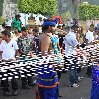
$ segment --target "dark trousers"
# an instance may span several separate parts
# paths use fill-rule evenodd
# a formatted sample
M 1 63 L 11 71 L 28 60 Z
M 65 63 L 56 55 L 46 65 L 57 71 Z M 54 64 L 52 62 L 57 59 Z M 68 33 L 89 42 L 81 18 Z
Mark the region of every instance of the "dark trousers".
M 78 82 L 78 78 L 77 69 L 71 69 L 69 73 L 69 80 L 71 85 L 73 85 L 73 84 Z
M 69 70 L 70 68 L 69 73 L 69 80 L 71 85 L 73 85 L 73 84 L 78 82 L 78 77 L 77 68 L 78 64 L 77 66 L 77 61 L 74 61 L 77 59 L 74 59 L 73 62 L 73 64 L 71 64 Z
M 1 84 L 2 90 L 7 91 L 9 91 L 9 85 L 8 80 L 1 80 Z M 11 81 L 11 84 L 13 91 L 18 90 L 18 86 L 17 82 L 15 78 L 14 77 Z
M 31 85 L 33 81 L 32 77 L 25 77 L 21 78 L 22 82 L 22 86 L 29 85 Z
M 77 73 L 80 73 L 81 71 L 81 67 L 78 67 L 77 69 Z
M 88 66 L 87 69 L 86 75 L 87 74 L 90 78 L 92 74 L 92 66 Z
M 59 71 L 57 71 L 58 78 L 60 81 L 61 76 L 61 72 Z

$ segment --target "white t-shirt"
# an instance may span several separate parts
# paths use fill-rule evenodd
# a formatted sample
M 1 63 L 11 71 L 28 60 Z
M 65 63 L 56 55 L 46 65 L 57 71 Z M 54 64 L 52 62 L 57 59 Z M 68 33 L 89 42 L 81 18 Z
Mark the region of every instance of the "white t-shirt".
M 86 34 L 86 39 L 88 40 L 88 44 L 89 43 L 94 41 L 94 33 L 88 30 L 88 32 Z
M 64 40 L 65 48 L 65 55 L 67 56 L 71 56 L 74 52 L 75 54 L 75 47 L 77 46 L 78 42 L 76 38 L 76 34 L 74 32 L 70 32 L 65 36 Z
M 4 52 L 2 54 L 2 58 L 3 60 L 7 60 L 15 58 L 15 54 L 17 49 L 18 51 L 18 46 L 16 41 L 11 39 L 12 40 L 8 43 L 5 43 L 7 42 L 3 40 L 0 45 L 0 51 Z
M 43 23 L 43 21 L 38 21 L 37 20 L 36 25 L 40 25 L 40 27 Z

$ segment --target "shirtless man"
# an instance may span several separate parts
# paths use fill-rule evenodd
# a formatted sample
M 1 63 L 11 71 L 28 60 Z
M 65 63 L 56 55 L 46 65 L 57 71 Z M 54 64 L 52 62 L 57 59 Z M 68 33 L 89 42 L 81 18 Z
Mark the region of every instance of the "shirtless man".
M 42 30 L 43 33 L 40 35 L 39 42 L 40 51 L 42 52 L 42 55 L 46 55 L 46 51 L 48 53 L 50 53 L 50 50 L 52 50 L 52 43 L 50 38 L 52 37 L 52 33 L 55 32 L 55 27 L 56 23 L 49 20 L 46 20 L 43 25 Z

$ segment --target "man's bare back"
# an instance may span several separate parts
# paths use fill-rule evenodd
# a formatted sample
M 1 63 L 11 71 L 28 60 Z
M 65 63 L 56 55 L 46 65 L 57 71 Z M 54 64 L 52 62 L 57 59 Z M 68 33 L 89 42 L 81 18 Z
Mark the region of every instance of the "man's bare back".
M 50 33 L 45 33 L 47 34 L 43 33 L 40 35 L 40 50 L 42 53 L 47 52 L 49 51 L 51 44 L 51 39 L 49 38 L 53 35 Z

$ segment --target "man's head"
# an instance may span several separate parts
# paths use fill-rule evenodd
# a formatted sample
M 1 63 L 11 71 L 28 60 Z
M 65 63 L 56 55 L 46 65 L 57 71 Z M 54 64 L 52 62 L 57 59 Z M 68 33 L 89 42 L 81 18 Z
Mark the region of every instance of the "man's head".
M 68 34 L 70 30 L 70 27 L 68 25 L 66 28 L 65 26 L 65 30 Z
M 28 34 L 33 34 L 33 28 L 29 28 L 28 30 Z
M 22 27 L 21 32 L 22 32 L 22 36 L 26 37 L 27 35 L 27 29 L 24 27 Z
M 15 27 L 14 30 L 15 33 L 18 33 L 19 32 L 17 27 Z
M 76 25 L 74 25 L 70 28 L 75 32 L 73 33 L 77 33 L 78 32 L 78 28 L 80 28 Z
M 20 17 L 19 13 L 17 16 L 16 14 L 16 19 L 19 20 L 20 20 L 21 15 Z
M 51 20 L 45 20 L 42 26 L 42 30 L 43 32 L 47 32 L 51 33 L 55 32 L 55 29 L 56 23 Z
M 39 17 L 39 20 L 42 21 L 43 21 L 42 17 Z
M 10 34 L 11 30 L 11 26 L 6 26 L 5 28 Z
M 89 29 L 92 33 L 94 30 L 94 24 L 91 24 Z
M 34 36 L 38 36 L 39 30 L 37 29 L 33 29 L 33 34 Z
M 5 30 L 3 31 L 2 32 L 2 38 L 3 40 L 7 40 L 10 39 L 11 35 L 11 33 L 6 30 Z
M 73 21 L 76 21 L 76 18 L 74 18 Z

